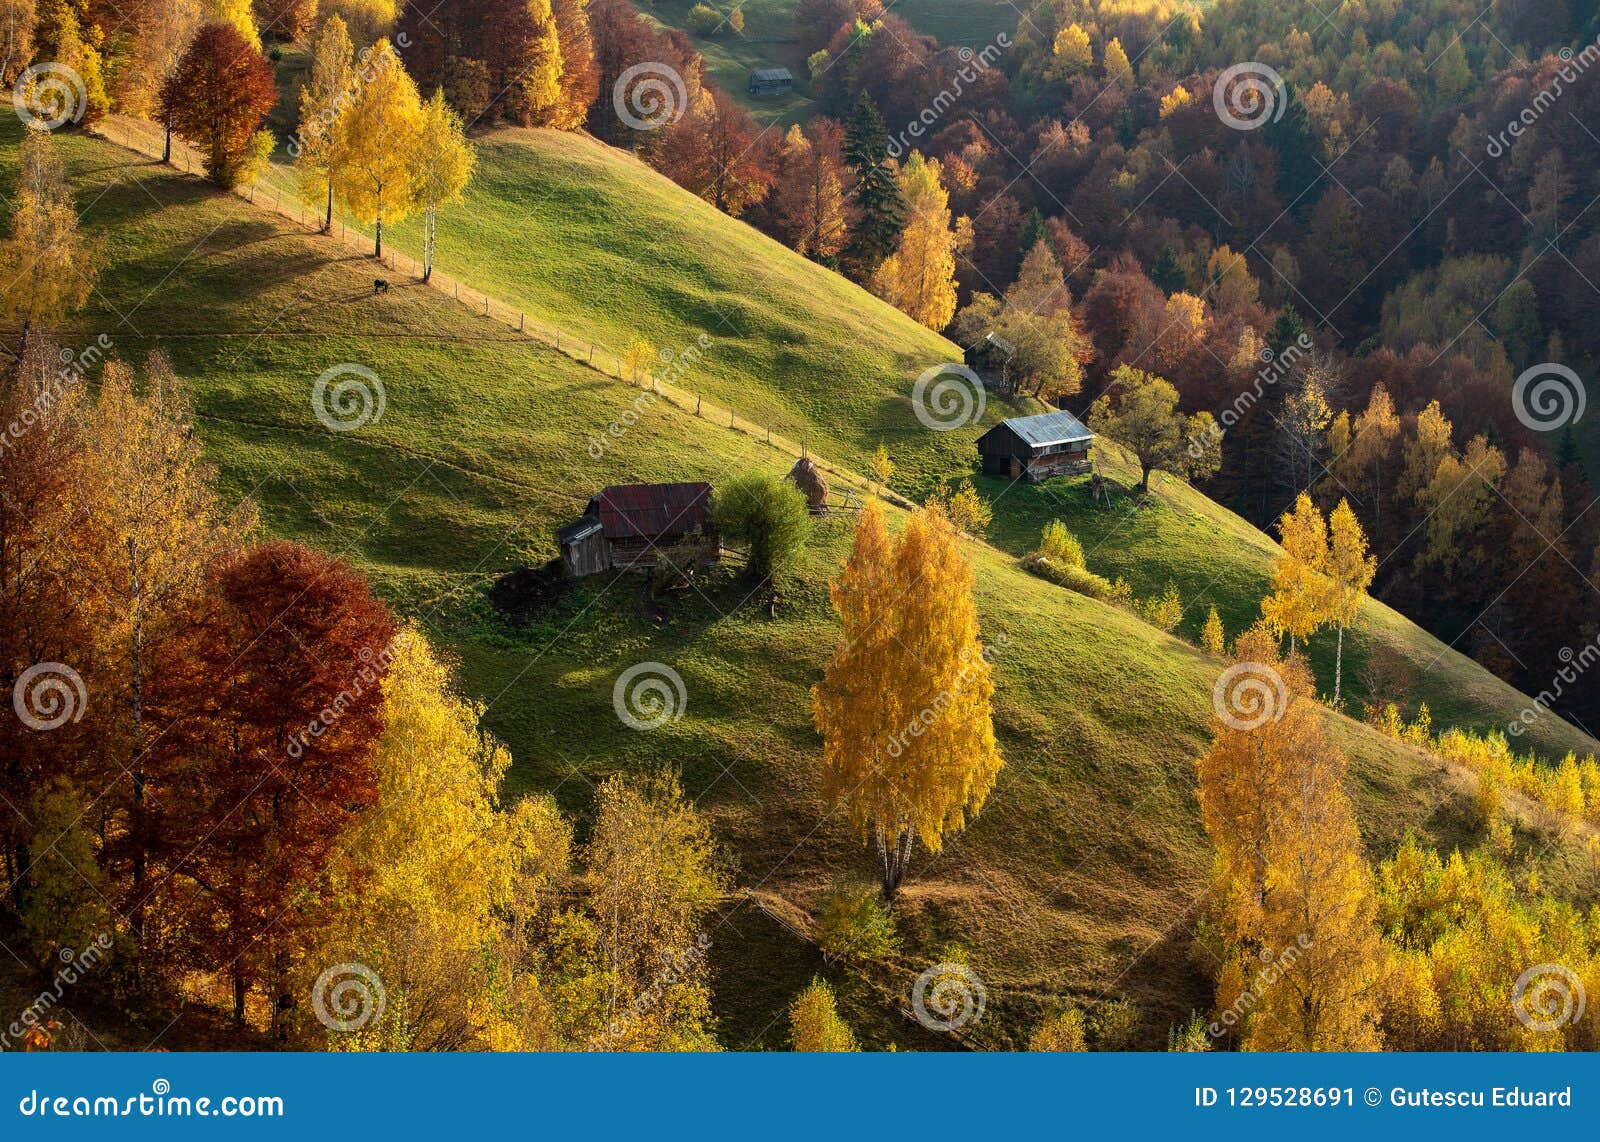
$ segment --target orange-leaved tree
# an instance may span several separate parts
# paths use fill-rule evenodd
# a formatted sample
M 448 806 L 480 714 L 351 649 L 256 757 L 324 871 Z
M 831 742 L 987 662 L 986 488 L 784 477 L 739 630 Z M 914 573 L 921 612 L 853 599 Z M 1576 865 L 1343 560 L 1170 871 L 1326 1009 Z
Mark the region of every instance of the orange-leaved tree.
M 993 734 L 991 658 L 979 640 L 978 619 L 971 591 L 975 575 L 944 512 L 934 505 L 912 514 L 899 540 L 891 542 L 881 510 L 873 502 L 862 512 L 849 558 L 829 590 L 843 627 L 840 643 L 812 695 L 815 723 L 824 740 L 823 793 L 841 805 L 854 828 L 877 849 L 882 890 L 891 898 L 901 885 L 917 840 L 934 854 L 980 810 L 1003 762 Z
M 274 146 L 272 132 L 261 130 L 261 124 L 278 99 L 272 70 L 257 48 L 230 24 L 210 23 L 201 28 L 160 90 L 159 111 L 174 133 L 199 148 L 209 179 L 227 189 L 252 180 Z

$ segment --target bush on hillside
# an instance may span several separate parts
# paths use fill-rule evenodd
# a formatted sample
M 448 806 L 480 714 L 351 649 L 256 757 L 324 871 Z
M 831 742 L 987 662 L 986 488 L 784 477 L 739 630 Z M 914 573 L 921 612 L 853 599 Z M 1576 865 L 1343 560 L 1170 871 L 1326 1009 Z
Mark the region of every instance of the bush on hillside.
M 847 959 L 880 959 L 893 954 L 899 947 L 892 917 L 877 886 L 863 883 L 845 883 L 833 887 L 822 901 L 818 916 L 818 945 L 827 957 Z

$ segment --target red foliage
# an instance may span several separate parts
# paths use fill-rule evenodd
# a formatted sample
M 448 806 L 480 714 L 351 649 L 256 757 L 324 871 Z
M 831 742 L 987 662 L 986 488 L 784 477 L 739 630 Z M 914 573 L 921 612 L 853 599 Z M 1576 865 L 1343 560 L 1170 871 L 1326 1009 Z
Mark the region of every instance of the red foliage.
M 260 53 L 230 24 L 214 23 L 203 26 L 180 60 L 175 72 L 163 83 L 159 96 L 160 117 L 171 124 L 174 133 L 201 149 L 208 176 L 220 186 L 232 187 L 244 178 L 254 136 L 278 98 L 272 70 Z
M 161 701 L 170 726 L 151 750 L 162 823 L 158 831 L 170 880 L 162 883 L 180 914 L 174 951 L 186 962 L 233 977 L 238 1017 L 248 988 L 257 980 L 278 980 L 304 918 L 293 902 L 316 882 L 339 835 L 359 810 L 374 803 L 378 787 L 369 758 L 382 730 L 380 688 L 396 623 L 386 606 L 372 596 L 364 578 L 347 564 L 294 543 L 277 541 L 247 550 L 214 573 L 198 619 L 173 662 L 163 663 Z

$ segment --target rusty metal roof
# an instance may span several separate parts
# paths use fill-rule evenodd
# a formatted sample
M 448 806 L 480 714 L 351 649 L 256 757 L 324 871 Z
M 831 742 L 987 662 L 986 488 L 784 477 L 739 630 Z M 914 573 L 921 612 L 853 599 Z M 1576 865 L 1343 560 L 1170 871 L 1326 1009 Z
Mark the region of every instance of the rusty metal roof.
M 603 488 L 591 508 L 599 516 L 607 540 L 635 538 L 655 539 L 680 537 L 696 531 L 711 532 L 710 507 L 711 484 L 703 482 L 619 485 Z

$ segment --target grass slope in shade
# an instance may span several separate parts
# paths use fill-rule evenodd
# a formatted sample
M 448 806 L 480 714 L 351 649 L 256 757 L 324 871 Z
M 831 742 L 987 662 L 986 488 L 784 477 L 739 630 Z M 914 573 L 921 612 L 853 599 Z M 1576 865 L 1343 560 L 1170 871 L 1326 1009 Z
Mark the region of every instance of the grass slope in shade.
M 267 530 L 347 556 L 370 575 L 381 593 L 458 657 L 465 690 L 488 705 L 486 725 L 513 750 L 513 788 L 551 790 L 584 830 L 595 783 L 610 773 L 674 765 L 736 860 L 739 893 L 711 928 L 716 1009 L 727 1046 L 784 1047 L 787 1004 L 815 973 L 836 980 L 846 1015 L 868 1046 L 947 1047 L 900 1016 L 915 976 L 958 942 L 989 987 L 988 1015 L 971 1030 L 984 1047 L 1020 1046 L 1047 1005 L 1066 995 L 1091 1003 L 1126 994 L 1144 1012 L 1139 1043 L 1159 1047 L 1167 1029 L 1210 1001 L 1207 973 L 1190 960 L 1188 932 L 1209 877 L 1211 854 L 1194 806 L 1194 758 L 1206 742 L 1218 661 L 1115 610 L 1020 573 L 1009 553 L 971 544 L 984 637 L 1008 639 L 997 659 L 996 727 L 1008 763 L 983 814 L 936 859 L 919 853 L 898 911 L 904 950 L 893 962 L 858 971 L 826 964 L 806 937 L 819 895 L 837 875 L 870 871 L 867 852 L 820 799 L 808 694 L 838 634 L 826 583 L 850 545 L 849 519 L 823 520 L 774 621 L 731 575 L 650 605 L 634 579 L 591 578 L 526 628 L 511 628 L 486 604 L 487 587 L 500 572 L 553 555 L 552 531 L 607 482 L 707 478 L 790 462 L 758 443 L 658 403 L 597 460 L 585 445 L 597 427 L 618 418 L 640 394 L 411 283 L 373 299 L 372 264 L 235 199 L 91 138 L 62 137 L 84 222 L 107 239 L 108 267 L 95 300 L 64 340 L 83 344 L 105 329 L 130 360 L 160 343 L 195 389 L 200 435 L 230 494 L 257 497 Z M 1425 757 L 1330 713 L 1328 723 L 1352 757 L 1352 794 L 1372 853 L 1385 855 L 1409 828 L 1444 846 L 1477 842 L 1469 790 Z M 329 432 L 312 413 L 311 384 L 322 371 L 348 361 L 370 367 L 384 380 L 388 404 L 380 419 L 351 432 Z M 685 680 L 683 717 L 647 734 L 626 728 L 613 710 L 612 684 L 625 668 L 647 660 L 669 664 Z M 1587 897 L 1591 864 L 1559 844 L 1542 858 L 1544 883 Z M 1252 540 L 1246 535 L 1210 543 L 1205 561 L 1222 572 Z M 0 127 L 0 191 L 14 179 L 16 130 Z M 1163 526 L 1197 527 L 1175 506 Z M 588 251 L 563 250 L 576 275 Z

